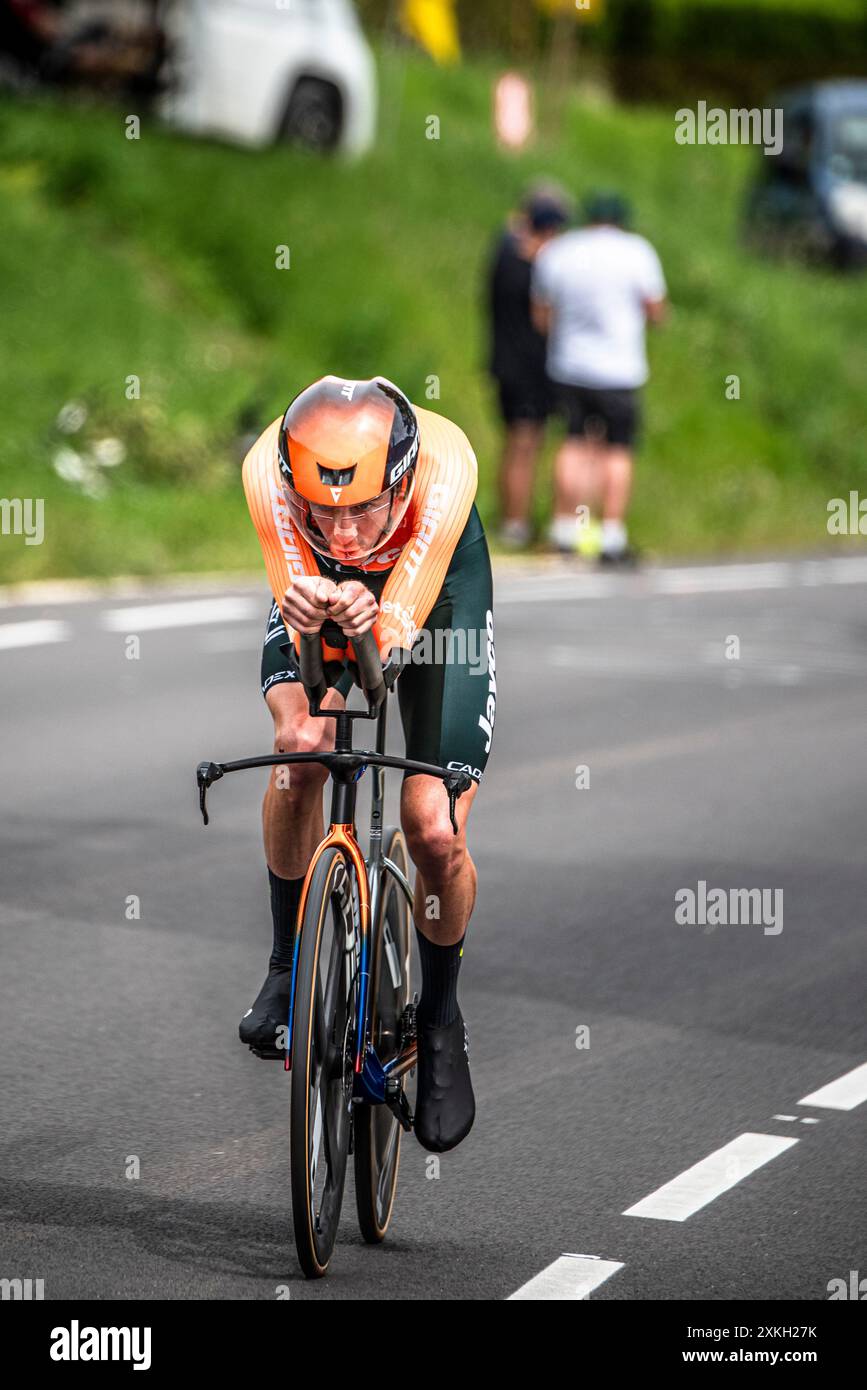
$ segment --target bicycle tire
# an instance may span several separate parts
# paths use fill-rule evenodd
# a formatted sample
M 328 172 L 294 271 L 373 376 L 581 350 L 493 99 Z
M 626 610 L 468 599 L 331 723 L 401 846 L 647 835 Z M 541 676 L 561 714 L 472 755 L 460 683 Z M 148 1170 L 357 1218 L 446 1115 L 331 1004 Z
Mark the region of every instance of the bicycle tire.
M 399 1027 L 403 1012 L 410 1000 L 410 971 L 412 920 L 408 902 L 395 879 L 385 872 L 379 918 L 374 928 L 371 979 L 371 1036 L 380 1061 L 384 1063 L 394 1056 L 400 1045 Z M 356 1205 L 361 1234 L 367 1243 L 378 1244 L 384 1239 L 390 1222 L 397 1187 L 402 1133 L 401 1124 L 386 1105 L 356 1104 L 354 1120 L 354 1162 Z M 408 864 L 403 837 L 399 829 L 391 827 L 384 830 L 383 853 L 407 876 Z M 389 933 L 395 948 L 390 963 L 388 956 Z M 395 972 L 399 967 L 400 981 L 395 984 Z
M 355 979 L 354 953 L 347 944 L 354 933 L 352 902 L 354 868 L 337 847 L 328 848 L 320 857 L 313 870 L 303 918 L 295 995 L 290 1112 L 290 1165 L 294 1234 L 299 1262 L 308 1279 L 324 1276 L 335 1244 L 340 1217 L 352 1129 L 351 1094 L 357 983 Z M 334 1009 L 327 1002 L 330 988 L 333 992 Z

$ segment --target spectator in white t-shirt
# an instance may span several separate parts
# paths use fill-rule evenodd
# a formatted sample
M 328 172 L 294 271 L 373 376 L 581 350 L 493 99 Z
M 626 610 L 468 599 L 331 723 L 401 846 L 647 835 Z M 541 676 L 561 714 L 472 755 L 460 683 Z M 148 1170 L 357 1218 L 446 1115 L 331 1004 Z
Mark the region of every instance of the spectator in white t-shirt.
M 533 266 L 534 317 L 539 330 L 547 334 L 547 370 L 566 420 L 567 436 L 555 460 L 554 512 L 549 533 L 552 544 L 563 552 L 597 553 L 604 563 L 624 563 L 632 557 L 627 542 L 626 517 L 632 483 L 633 451 L 638 425 L 638 394 L 648 377 L 645 343 L 645 324 L 663 322 L 667 307 L 667 289 L 658 255 L 647 240 L 625 230 L 630 215 L 625 201 L 615 194 L 597 194 L 587 202 L 585 227 L 558 237 L 540 252 Z M 595 513 L 601 514 L 601 527 L 586 522 Z

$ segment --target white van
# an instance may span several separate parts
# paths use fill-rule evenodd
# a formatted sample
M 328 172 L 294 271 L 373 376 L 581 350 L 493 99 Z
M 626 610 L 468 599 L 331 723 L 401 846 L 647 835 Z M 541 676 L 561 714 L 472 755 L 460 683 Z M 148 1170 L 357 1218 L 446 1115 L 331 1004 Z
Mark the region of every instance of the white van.
M 245 144 L 262 145 L 284 138 L 317 149 L 362 153 L 373 142 L 376 114 L 376 78 L 373 58 L 350 0 L 174 0 L 162 7 L 167 43 L 167 88 L 160 100 L 160 111 L 169 122 L 185 130 L 228 138 Z

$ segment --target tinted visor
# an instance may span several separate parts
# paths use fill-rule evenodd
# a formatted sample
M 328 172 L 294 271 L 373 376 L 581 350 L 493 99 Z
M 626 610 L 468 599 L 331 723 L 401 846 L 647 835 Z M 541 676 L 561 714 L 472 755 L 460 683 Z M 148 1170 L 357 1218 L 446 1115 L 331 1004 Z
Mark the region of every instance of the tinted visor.
M 350 565 L 364 562 L 386 543 L 395 532 L 406 514 L 412 492 L 414 474 L 411 470 L 394 486 L 367 502 L 345 506 L 331 506 L 308 502 L 286 482 L 284 490 L 293 524 L 314 550 L 341 563 Z

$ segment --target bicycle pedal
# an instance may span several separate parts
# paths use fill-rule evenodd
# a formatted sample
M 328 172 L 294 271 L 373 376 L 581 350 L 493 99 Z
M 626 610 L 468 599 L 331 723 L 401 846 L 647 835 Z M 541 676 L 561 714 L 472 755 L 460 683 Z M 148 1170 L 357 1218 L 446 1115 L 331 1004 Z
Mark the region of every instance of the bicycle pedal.
M 385 1090 L 385 1103 L 398 1120 L 402 1128 L 407 1132 L 411 1132 L 414 1122 L 414 1116 L 405 1093 L 398 1079 L 394 1078 L 386 1081 Z

